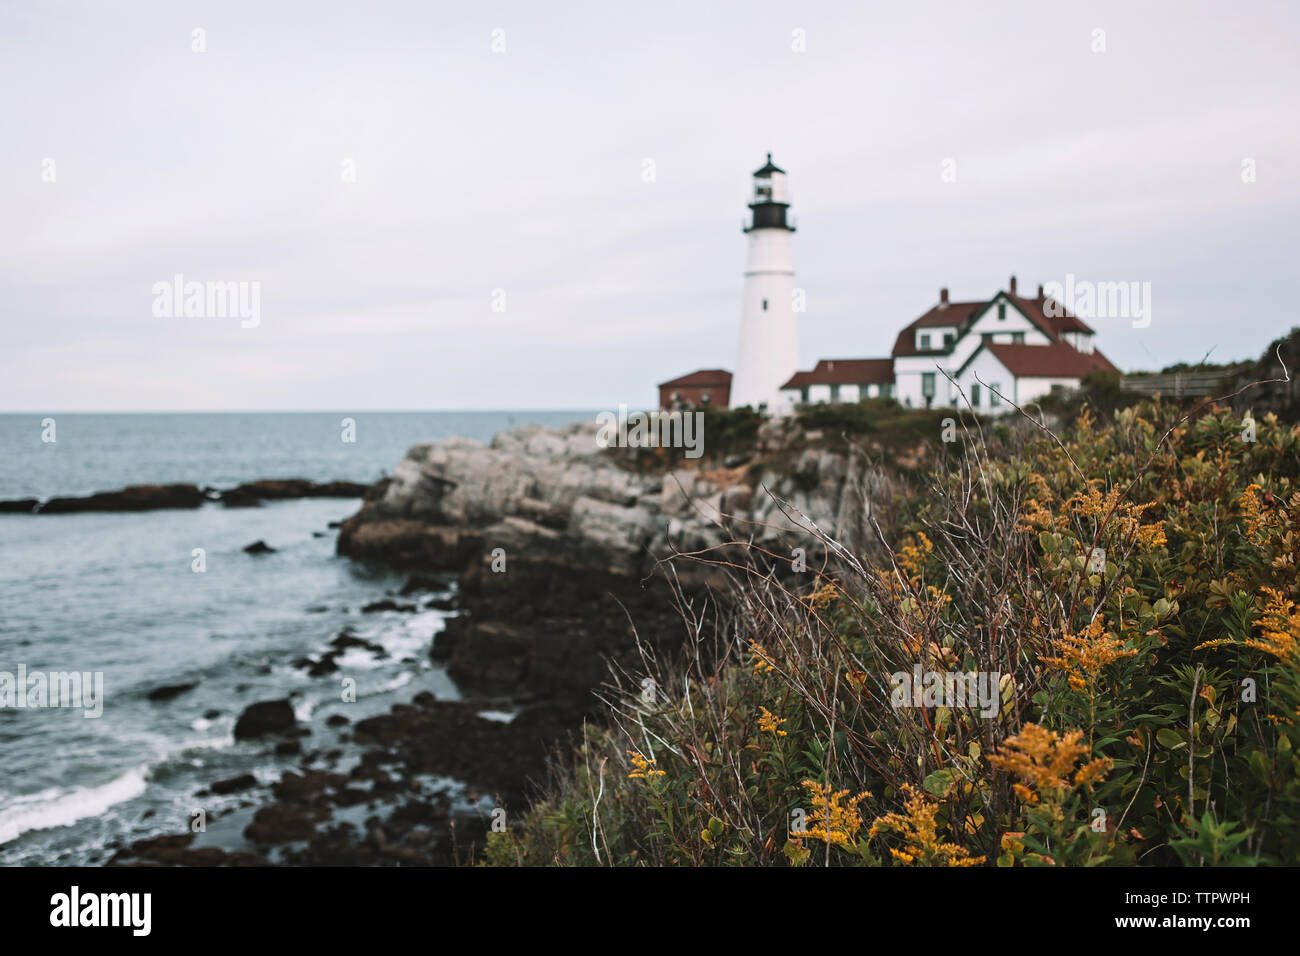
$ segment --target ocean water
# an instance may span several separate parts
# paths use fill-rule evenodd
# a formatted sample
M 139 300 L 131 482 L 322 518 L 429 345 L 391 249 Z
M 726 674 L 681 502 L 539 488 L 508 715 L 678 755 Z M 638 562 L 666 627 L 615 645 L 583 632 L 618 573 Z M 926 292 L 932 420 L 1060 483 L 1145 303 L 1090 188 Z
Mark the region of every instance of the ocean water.
M 212 782 L 249 772 L 268 783 L 300 758 L 274 756 L 265 744 L 233 741 L 233 722 L 249 702 L 287 697 L 314 732 L 302 741 L 304 751 L 335 746 L 322 721 L 336 711 L 356 721 L 426 688 L 445 700 L 457 697 L 456 687 L 427 654 L 445 611 L 361 613 L 362 606 L 400 588 L 406 576 L 338 558 L 331 524 L 356 512 L 359 500 L 307 499 L 232 510 L 213 503 L 194 510 L 33 516 L 0 514 L 0 673 L 102 672 L 102 716 L 61 708 L 0 708 L 0 865 L 103 863 L 117 846 L 154 835 L 184 832 L 197 806 L 212 820 L 229 819 L 195 842 L 237 845 L 248 796 L 194 797 Z M 0 499 L 82 494 L 142 483 L 183 482 L 219 488 L 262 477 L 368 481 L 389 473 L 411 444 L 458 435 L 487 440 L 499 429 L 535 422 L 555 426 L 594 418 L 594 412 L 565 412 L 54 415 L 56 442 L 41 442 L 43 415 L 0 415 Z M 291 661 L 320 652 L 345 627 L 385 649 L 384 656 L 353 648 L 339 660 L 341 673 L 313 679 Z M 149 690 L 187 682 L 198 686 L 167 702 L 148 701 Z M 358 701 L 344 704 L 339 692 L 341 675 L 357 679 Z M 260 538 L 277 550 L 269 555 L 247 555 L 242 548 Z M 341 441 L 344 417 L 356 419 L 356 443 Z M 206 571 L 194 571 L 195 549 L 202 549 Z

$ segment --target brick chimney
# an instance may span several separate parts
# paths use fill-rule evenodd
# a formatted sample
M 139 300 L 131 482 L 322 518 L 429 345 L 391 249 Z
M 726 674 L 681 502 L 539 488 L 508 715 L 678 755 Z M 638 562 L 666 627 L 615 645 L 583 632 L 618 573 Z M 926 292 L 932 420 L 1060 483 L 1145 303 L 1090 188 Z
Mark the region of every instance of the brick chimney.
M 1009 291 L 1012 296 L 1015 296 L 1017 293 L 1017 287 L 1016 278 L 1013 274 L 1010 278 L 1009 287 Z
M 1042 284 L 1039 284 L 1037 288 L 1037 300 L 1041 302 L 1045 300 L 1044 287 Z
M 949 303 L 949 289 L 945 287 L 940 289 L 940 297 L 939 308 L 943 309 L 947 307 Z

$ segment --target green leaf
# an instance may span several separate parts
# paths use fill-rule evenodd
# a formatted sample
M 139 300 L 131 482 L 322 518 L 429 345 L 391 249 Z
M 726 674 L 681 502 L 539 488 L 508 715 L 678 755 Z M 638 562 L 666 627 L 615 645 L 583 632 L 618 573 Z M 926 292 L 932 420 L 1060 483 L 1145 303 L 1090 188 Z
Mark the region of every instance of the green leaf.
M 810 850 L 791 841 L 787 841 L 783 848 L 783 853 L 790 861 L 793 866 L 801 866 L 807 861 L 811 854 Z
M 1163 728 L 1157 731 L 1156 737 L 1159 744 L 1165 748 L 1176 750 L 1187 745 L 1187 740 L 1174 730 L 1167 728 Z
M 958 779 L 958 772 L 950 768 L 934 772 L 927 776 L 923 782 L 924 789 L 940 799 L 945 798 L 952 789 Z

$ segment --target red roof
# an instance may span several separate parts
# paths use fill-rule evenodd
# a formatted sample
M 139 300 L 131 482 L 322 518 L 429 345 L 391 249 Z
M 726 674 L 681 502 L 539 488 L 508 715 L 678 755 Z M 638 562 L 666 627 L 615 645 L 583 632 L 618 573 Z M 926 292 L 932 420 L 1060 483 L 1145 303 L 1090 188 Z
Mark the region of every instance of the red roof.
M 947 353 L 948 349 L 940 347 L 922 351 L 915 346 L 915 332 L 919 329 L 950 326 L 956 327 L 958 338 L 976 314 L 994 300 L 983 301 L 940 303 L 904 328 L 898 335 L 891 354 L 896 357 Z M 1094 333 L 1091 328 L 1050 297 L 1045 297 L 1041 300 L 1006 294 L 1007 298 L 1028 317 L 1030 321 L 1055 342 L 1062 333 L 1072 332 Z M 1047 303 L 1052 303 L 1059 315 L 1047 315 Z
M 1014 303 L 1038 325 L 1058 334 L 1073 331 L 1093 333 L 1093 329 L 1087 325 L 1050 297 L 1045 297 L 1041 300 L 1012 296 Z M 1058 314 L 1054 316 L 1047 313 L 1047 303 L 1051 303 Z
M 798 372 L 783 385 L 782 389 L 802 388 L 814 384 L 839 385 L 844 384 L 877 384 L 894 383 L 892 359 L 821 359 L 812 371 Z
M 900 331 L 892 351 L 892 356 L 911 355 L 944 354 L 948 350 L 941 347 L 928 350 L 917 349 L 915 345 L 915 331 L 924 328 L 949 326 L 957 328 L 959 335 L 962 328 L 975 313 L 988 304 L 987 300 L 972 302 L 954 302 L 938 304 Z
M 658 388 L 675 387 L 730 386 L 732 379 L 732 373 L 722 369 L 705 369 L 696 371 L 672 380 L 658 384 Z
M 1118 372 L 1114 365 L 1101 352 L 1083 353 L 1064 342 L 1055 342 L 1050 345 L 1004 344 L 984 343 L 982 347 L 988 349 L 1009 372 L 1018 377 L 1042 377 L 1081 378 L 1093 371 Z

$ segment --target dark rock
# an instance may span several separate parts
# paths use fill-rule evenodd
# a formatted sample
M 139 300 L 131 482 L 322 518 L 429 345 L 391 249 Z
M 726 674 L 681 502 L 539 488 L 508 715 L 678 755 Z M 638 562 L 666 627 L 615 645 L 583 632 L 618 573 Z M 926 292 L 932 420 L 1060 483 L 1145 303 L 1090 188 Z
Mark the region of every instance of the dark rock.
M 290 702 L 286 699 L 254 703 L 248 706 L 240 716 L 235 725 L 233 734 L 236 740 L 248 739 L 268 734 L 284 734 L 296 728 L 296 719 Z
M 309 676 L 316 677 L 324 676 L 338 671 L 337 658 L 340 653 L 336 651 L 323 654 L 318 660 L 309 662 L 308 671 Z
M 432 599 L 423 606 L 427 609 L 433 609 L 447 611 L 454 610 L 456 605 L 453 599 Z
M 263 500 L 283 500 L 312 497 L 365 498 L 372 486 L 353 482 L 336 481 L 320 484 L 303 479 L 271 479 L 245 483 L 234 488 L 220 493 L 220 500 L 228 507 L 259 506 Z
M 203 717 L 208 720 L 214 720 L 218 718 L 222 715 L 222 711 L 215 709 L 211 709 L 204 712 Z
M 270 864 L 263 856 L 243 851 L 230 852 L 211 846 L 192 849 L 188 846 L 193 841 L 193 833 L 173 836 L 164 836 L 134 842 L 128 848 L 119 850 L 110 858 L 109 865 L 120 866 L 156 865 L 209 867 L 216 866 L 265 866 Z M 131 860 L 139 862 L 123 862 Z
M 412 519 L 376 520 L 364 508 L 356 515 L 342 523 L 336 547 L 337 553 L 360 560 L 374 560 L 394 566 L 452 571 L 459 571 L 483 553 L 483 539 L 480 532 L 460 528 L 430 525 Z
M 449 583 L 447 579 L 423 575 L 414 575 L 409 578 L 400 591 L 401 596 L 406 596 L 419 591 L 445 591 Z
M 413 612 L 417 610 L 416 605 L 410 604 L 400 604 L 390 599 L 383 599 L 367 604 L 361 608 L 362 613 L 370 613 L 386 611 Z
M 169 701 L 180 695 L 193 689 L 198 686 L 198 681 L 182 684 L 161 686 L 150 691 L 147 696 L 148 701 L 163 702 Z
M 21 499 L 17 500 L 0 501 L 0 513 L 25 513 L 29 514 L 34 513 L 39 502 L 35 499 Z
M 295 803 L 310 804 L 319 802 L 328 789 L 335 789 L 347 785 L 347 778 L 342 775 L 320 771 L 310 770 L 303 773 L 286 772 L 272 788 L 274 795 L 278 800 Z
M 245 553 L 252 554 L 258 554 L 275 553 L 275 549 L 266 544 L 264 540 L 259 539 L 243 549 Z
M 249 789 L 258 786 L 258 781 L 254 775 L 246 773 L 235 777 L 213 783 L 210 787 L 212 793 L 218 795 L 224 795 Z
M 117 492 L 103 492 L 84 497 L 66 497 L 49 499 L 40 509 L 40 514 L 56 514 L 95 511 L 135 511 L 200 507 L 208 498 L 197 486 L 191 484 L 172 484 L 168 485 L 141 485 L 129 486 Z
M 332 816 L 328 806 L 307 806 L 300 804 L 280 802 L 257 809 L 252 821 L 244 830 L 244 837 L 254 844 L 266 845 L 307 840 L 312 836 L 316 825 Z
M 381 645 L 371 642 L 357 636 L 349 630 L 343 630 L 330 643 L 336 653 L 344 651 L 350 648 L 362 648 L 378 657 L 387 657 L 387 652 Z
M 345 726 L 350 723 L 350 719 L 342 714 L 331 714 L 326 720 L 326 725 L 332 727 Z
M 302 750 L 301 742 L 297 740 L 285 741 L 278 744 L 275 749 L 276 756 L 292 756 L 301 754 Z

